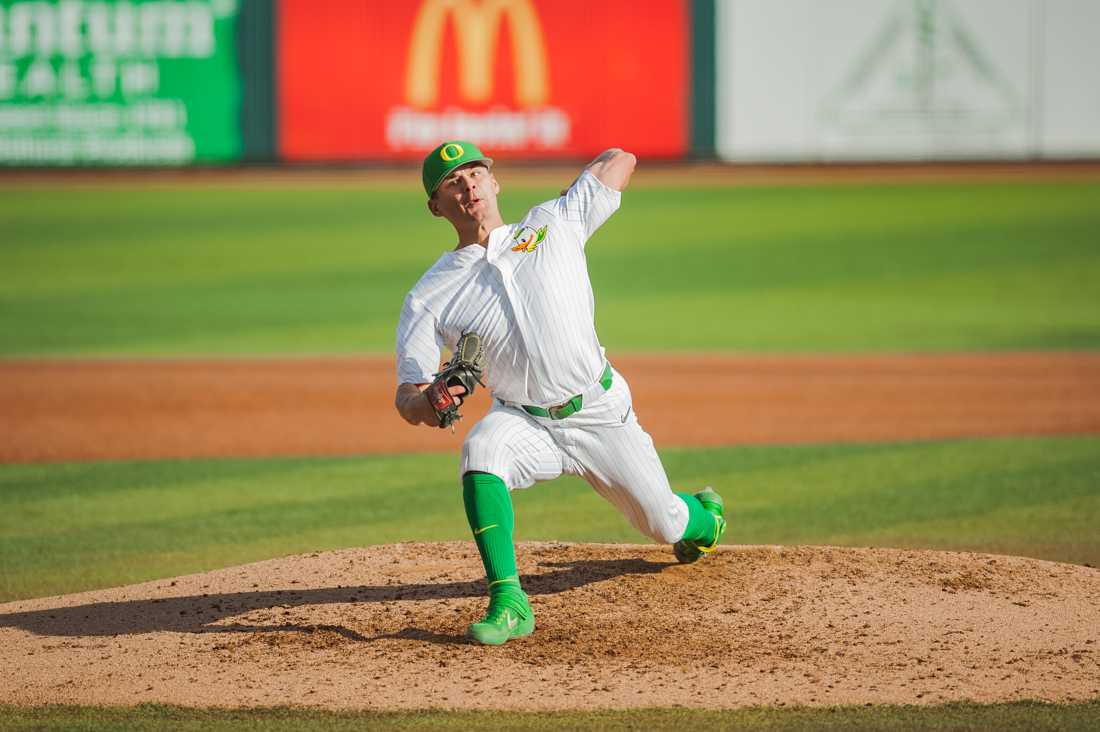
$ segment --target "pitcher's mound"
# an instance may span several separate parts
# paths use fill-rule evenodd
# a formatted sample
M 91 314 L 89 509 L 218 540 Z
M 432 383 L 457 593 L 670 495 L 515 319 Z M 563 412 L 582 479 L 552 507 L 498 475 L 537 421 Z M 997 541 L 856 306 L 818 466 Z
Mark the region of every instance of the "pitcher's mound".
M 520 544 L 520 569 L 537 615 L 536 634 L 494 649 L 464 643 L 464 627 L 478 617 L 485 604 L 479 557 L 470 543 L 392 545 L 288 557 L 203 574 L 102 591 L 0 605 L 0 698 L 17 703 L 132 704 L 147 701 L 192 705 L 244 706 L 285 704 L 369 708 L 475 708 L 576 709 L 645 706 L 729 707 L 751 705 L 934 703 L 955 700 L 1081 700 L 1100 696 L 1100 571 L 1092 568 L 1000 556 L 873 549 L 730 547 L 692 566 L 676 566 L 668 548 L 636 545 Z

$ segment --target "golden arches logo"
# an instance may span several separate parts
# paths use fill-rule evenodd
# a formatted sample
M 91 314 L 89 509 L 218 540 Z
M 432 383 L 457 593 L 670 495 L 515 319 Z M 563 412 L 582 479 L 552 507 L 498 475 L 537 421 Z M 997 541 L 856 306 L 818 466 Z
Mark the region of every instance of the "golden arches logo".
M 464 154 L 464 149 L 458 144 L 451 143 L 444 146 L 440 151 L 440 156 L 444 161 L 449 162 L 461 158 Z
M 452 19 L 458 58 L 459 92 L 467 102 L 478 104 L 490 101 L 493 89 L 493 66 L 501 22 L 506 19 L 509 23 L 514 71 L 516 101 L 522 107 L 544 106 L 550 98 L 545 45 L 539 21 L 531 0 L 423 0 L 413 26 L 406 70 L 406 95 L 408 103 L 414 107 L 427 108 L 438 103 L 444 33 L 448 18 Z

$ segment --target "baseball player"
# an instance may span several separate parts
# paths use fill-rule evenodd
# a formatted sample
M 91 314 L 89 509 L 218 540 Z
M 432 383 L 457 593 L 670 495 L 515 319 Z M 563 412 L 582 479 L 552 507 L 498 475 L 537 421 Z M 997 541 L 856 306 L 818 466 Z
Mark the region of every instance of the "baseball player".
M 444 252 L 405 297 L 397 330 L 397 411 L 412 425 L 447 426 L 456 416 L 456 409 L 475 386 L 474 377 L 457 381 L 438 369 L 443 346 L 455 354 L 450 364 L 483 358 L 485 384 L 494 399 L 489 413 L 470 431 L 463 446 L 460 471 L 466 514 L 488 578 L 489 604 L 485 618 L 469 626 L 468 637 L 479 643 L 497 645 L 534 631 L 534 615 L 517 573 L 513 540 L 514 516 L 509 492 L 566 474 L 582 476 L 601 496 L 617 507 L 635 528 L 655 541 L 672 544 L 678 561 L 693 562 L 716 548 L 726 526 L 721 497 L 709 487 L 693 495 L 673 492 L 652 440 L 639 424 L 626 380 L 607 359 L 594 328 L 594 300 L 584 253 L 588 240 L 617 209 L 637 162 L 634 155 L 613 147 L 596 157 L 560 197 L 535 206 L 518 223 L 504 224 L 496 201 L 501 188 L 492 171 L 492 161 L 469 141 L 448 141 L 435 148 L 424 160 L 422 174 L 429 212 L 450 222 L 457 236 L 456 248 Z

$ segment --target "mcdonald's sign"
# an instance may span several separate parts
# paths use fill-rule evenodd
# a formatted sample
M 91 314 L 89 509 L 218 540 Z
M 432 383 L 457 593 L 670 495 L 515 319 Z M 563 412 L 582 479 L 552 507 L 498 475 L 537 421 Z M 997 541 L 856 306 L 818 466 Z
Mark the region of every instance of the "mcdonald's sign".
M 642 6 L 628 0 L 424 0 L 412 2 L 384 2 L 279 0 L 277 42 L 279 151 L 288 160 L 416 159 L 447 136 L 474 140 L 498 157 L 582 157 L 614 144 L 628 147 L 644 155 L 675 158 L 686 152 L 689 84 L 687 10 L 684 0 L 655 0 Z

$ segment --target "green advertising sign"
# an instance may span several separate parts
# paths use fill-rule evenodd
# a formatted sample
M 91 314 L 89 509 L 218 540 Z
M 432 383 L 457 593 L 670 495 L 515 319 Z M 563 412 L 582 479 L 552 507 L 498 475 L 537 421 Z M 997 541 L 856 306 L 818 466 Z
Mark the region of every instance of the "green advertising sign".
M 166 165 L 237 160 L 240 156 L 240 81 L 236 53 L 237 0 L 0 0 L 0 165 L 62 165 L 103 164 Z

